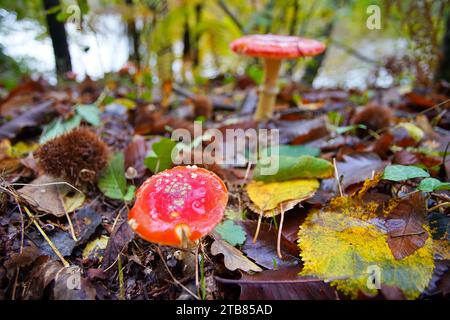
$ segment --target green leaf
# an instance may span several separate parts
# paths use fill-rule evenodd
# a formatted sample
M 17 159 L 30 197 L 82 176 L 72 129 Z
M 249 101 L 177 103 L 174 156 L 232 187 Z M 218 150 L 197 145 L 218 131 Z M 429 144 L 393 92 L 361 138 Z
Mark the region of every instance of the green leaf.
M 385 168 L 383 176 L 383 179 L 394 181 L 402 181 L 410 179 L 424 177 L 424 178 L 429 177 L 429 173 L 422 169 L 415 166 L 394 165 L 390 165 Z
M 40 138 L 39 143 L 42 144 L 54 138 L 79 126 L 81 122 L 81 117 L 78 115 L 76 115 L 64 122 L 60 119 L 56 119 L 46 126 Z
M 422 180 L 417 189 L 426 192 L 431 192 L 437 190 L 450 190 L 450 183 L 446 183 L 442 182 L 437 179 L 433 178 L 426 178 Z
M 358 124 L 354 125 L 340 127 L 332 126 L 333 130 L 339 135 L 340 135 L 347 132 L 356 130 L 357 129 L 367 129 L 367 127 L 365 125 L 361 124 Z
M 125 175 L 124 166 L 124 156 L 121 152 L 114 155 L 114 156 L 109 163 L 106 169 L 102 174 L 99 179 L 98 184 L 99 189 L 104 193 L 104 195 L 112 199 L 128 201 L 132 200 L 134 196 L 135 186 L 127 186 Z
M 311 156 L 316 157 L 320 155 L 320 150 L 321 149 L 312 147 L 300 145 L 279 145 L 278 148 L 278 153 L 280 156 L 284 156 L 297 157 L 307 155 Z M 268 149 L 268 148 L 262 150 L 261 154 L 265 156 L 270 156 L 274 153 L 275 149 Z
M 168 138 L 162 138 L 159 142 L 152 144 L 152 150 L 153 150 L 151 155 L 145 158 L 144 162 L 145 166 L 151 170 L 154 173 L 160 172 L 167 169 L 171 168 L 173 165 L 171 154 L 173 149 L 177 143 L 172 140 Z
M 242 226 L 236 224 L 232 221 L 230 220 L 226 220 L 220 224 L 215 227 L 214 231 L 220 236 L 222 240 L 224 240 L 233 246 L 240 245 L 241 245 L 245 242 L 246 238 L 246 234 L 242 227 Z
M 256 165 L 253 178 L 257 181 L 271 182 L 272 181 L 283 181 L 304 178 L 330 178 L 333 174 L 333 166 L 330 162 L 323 159 L 306 155 L 298 157 L 280 156 L 279 157 L 273 156 L 262 159 Z M 278 161 L 278 170 L 275 174 L 269 175 L 265 175 L 263 170 L 267 170 L 270 167 L 275 167 Z
M 94 126 L 98 126 L 100 123 L 100 110 L 94 105 L 77 105 L 76 110 L 77 114 L 81 116 L 83 120 Z

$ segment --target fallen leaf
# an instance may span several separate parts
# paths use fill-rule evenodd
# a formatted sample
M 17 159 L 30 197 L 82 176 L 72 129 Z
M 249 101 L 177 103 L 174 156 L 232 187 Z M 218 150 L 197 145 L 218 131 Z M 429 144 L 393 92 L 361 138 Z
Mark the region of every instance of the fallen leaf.
M 333 174 L 333 165 L 327 160 L 306 155 L 306 156 L 295 157 L 279 155 L 281 156 L 272 156 L 263 158 L 258 161 L 254 170 L 253 177 L 254 180 L 267 182 L 278 181 L 283 181 L 304 178 L 330 178 Z M 277 164 L 277 169 L 275 173 L 267 174 L 267 170 L 272 170 L 275 164 Z
M 429 177 L 429 173 L 424 170 L 415 166 L 394 165 L 390 165 L 385 168 L 384 173 L 382 178 L 387 180 L 396 181 L 402 181 L 410 179 L 424 177 L 424 178 Z
M 370 295 L 375 295 L 377 291 L 373 286 L 368 287 L 369 279 L 371 284 L 374 277 L 379 280 L 380 284 L 401 289 L 407 299 L 413 299 L 419 296 L 427 286 L 434 270 L 433 247 L 431 236 L 426 240 L 424 245 L 412 254 L 400 260 L 395 258 L 388 244 L 388 236 L 383 226 L 383 217 L 378 214 L 379 205 L 375 201 L 364 202 L 358 197 L 339 197 L 331 201 L 331 205 L 320 211 L 312 211 L 300 228 L 299 235 L 299 245 L 304 266 L 301 275 L 306 276 L 315 276 L 330 282 L 339 290 L 353 298 L 357 297 L 360 291 L 365 292 Z
M 241 287 L 240 300 L 337 300 L 337 295 L 335 291 L 330 285 L 317 278 L 298 276 L 299 269 L 295 267 L 293 268 L 285 268 L 277 270 L 266 270 L 253 275 L 242 273 L 242 277 L 238 280 L 232 279 L 216 278 L 218 282 L 228 284 L 237 284 Z
M 83 259 L 95 259 L 97 258 L 100 262 L 103 258 L 103 254 L 105 249 L 106 249 L 109 239 L 109 237 L 103 235 L 98 238 L 93 239 L 93 240 L 88 243 L 83 251 L 82 255 Z
M 276 244 L 277 242 L 277 230 L 266 223 L 261 223 L 260 229 L 256 243 L 253 243 L 253 237 L 256 231 L 257 226 L 257 222 L 249 220 L 240 222 L 239 223 L 244 229 L 247 235 L 246 240 L 241 249 L 246 255 L 260 265 L 268 269 L 274 269 L 287 267 L 298 266 L 299 264 L 298 254 L 299 254 L 297 246 L 292 242 L 288 240 L 282 235 L 280 245 L 283 258 L 280 259 L 277 254 Z
M 424 227 L 426 223 L 426 206 L 425 199 L 420 193 L 416 192 L 400 201 L 397 205 L 386 218 L 386 227 L 389 235 L 387 241 L 392 253 L 396 259 L 403 259 L 417 251 L 419 248 L 423 247 L 429 235 L 427 231 Z
M 108 244 L 105 251 L 102 263 L 102 269 L 107 270 L 112 264 L 116 262 L 118 256 L 128 245 L 134 237 L 134 233 L 126 221 L 124 221 L 118 226 L 116 228 L 109 238 Z
M 24 128 L 38 126 L 44 123 L 50 114 L 55 113 L 52 107 L 53 101 L 47 101 L 32 107 L 27 111 L 16 117 L 10 121 L 0 126 L 0 139 L 8 138 L 11 139 L 15 138 Z
M 371 178 L 375 174 L 382 171 L 386 165 L 377 154 L 371 153 L 351 153 L 343 156 L 343 161 L 337 161 L 336 164 L 338 173 L 341 178 L 342 176 L 341 184 L 344 190 L 348 188 L 349 186 L 363 182 L 367 179 Z M 335 179 L 333 179 L 334 184 L 334 189 L 337 190 L 337 187 Z
M 85 196 L 60 180 L 47 175 L 42 175 L 29 184 L 18 190 L 18 194 L 28 203 L 39 211 L 54 215 L 58 217 L 62 217 L 67 213 L 71 212 L 82 205 L 85 199 Z
M 282 210 L 286 211 L 290 209 L 300 202 L 312 196 L 319 186 L 318 180 L 314 179 L 299 179 L 281 182 L 272 182 L 266 183 L 259 181 L 252 181 L 247 185 L 246 190 L 250 199 L 253 203 L 252 210 L 258 213 L 263 214 L 267 217 L 270 217 L 281 212 L 280 209 L 280 204 L 284 205 Z
M 262 271 L 262 269 L 243 255 L 243 253 L 225 241 L 221 240 L 215 240 L 211 246 L 211 253 L 214 255 L 223 254 L 225 267 L 229 270 L 232 271 L 239 269 L 246 272 L 253 271 L 258 272 Z
M 246 239 L 246 234 L 240 225 L 236 224 L 231 220 L 227 220 L 215 226 L 214 233 L 218 234 L 221 239 L 224 240 L 233 246 L 240 245 L 244 243 Z

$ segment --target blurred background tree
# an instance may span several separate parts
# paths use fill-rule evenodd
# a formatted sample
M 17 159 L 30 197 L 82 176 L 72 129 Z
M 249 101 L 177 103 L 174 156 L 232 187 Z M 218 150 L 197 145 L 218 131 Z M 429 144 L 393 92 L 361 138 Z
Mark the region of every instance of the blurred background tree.
M 202 83 L 207 78 L 227 73 L 248 72 L 253 76 L 258 75 L 256 60 L 243 59 L 229 51 L 229 42 L 244 34 L 263 33 L 287 34 L 315 38 L 327 43 L 328 49 L 324 54 L 309 60 L 292 61 L 284 66 L 284 73 L 289 78 L 307 85 L 315 83 L 321 72 L 329 78 L 334 72 L 343 77 L 346 73 L 337 69 L 343 60 L 350 57 L 363 63 L 376 74 L 390 74 L 392 85 L 408 82 L 423 85 L 430 85 L 435 81 L 448 78 L 449 0 L 422 0 L 412 1 L 390 0 L 303 0 L 251 0 L 247 1 L 233 0 L 44 0 L 15 1 L 0 0 L 0 25 L 4 25 L 7 17 L 13 15 L 16 21 L 32 21 L 43 28 L 37 39 L 50 38 L 53 45 L 55 71 L 59 78 L 71 70 L 82 70 L 87 74 L 93 74 L 92 67 L 98 67 L 97 77 L 106 72 L 117 70 L 119 57 L 123 56 L 140 70 L 150 70 L 155 81 L 169 90 L 173 81 L 188 83 Z M 23 60 L 9 53 L 9 43 L 1 43 L 3 47 L 0 57 L 2 63 L 1 72 L 2 77 L 15 77 L 4 70 L 17 70 L 17 78 L 29 68 L 23 67 L 10 67 L 13 60 L 17 65 L 23 65 Z M 368 5 L 378 5 L 381 9 L 381 30 L 371 30 L 366 27 Z M 82 62 L 73 54 L 77 48 L 81 53 L 90 51 L 94 42 L 99 60 Z M 404 49 L 389 53 L 387 40 L 402 44 Z M 113 49 L 106 53 L 98 37 L 111 40 Z M 113 36 L 126 38 L 125 54 L 114 41 Z M 73 6 L 79 6 L 79 26 L 73 26 Z M 87 45 L 79 43 L 88 36 L 95 40 Z M 114 66 L 107 66 L 108 61 L 115 62 Z M 119 16 L 119 21 L 110 19 Z

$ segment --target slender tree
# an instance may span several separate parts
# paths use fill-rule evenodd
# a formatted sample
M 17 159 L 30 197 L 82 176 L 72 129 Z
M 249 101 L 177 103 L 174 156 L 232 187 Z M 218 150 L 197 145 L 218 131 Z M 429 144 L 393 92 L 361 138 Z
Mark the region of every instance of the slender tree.
M 58 21 L 57 16 L 61 9 L 59 0 L 43 0 L 43 4 L 46 14 L 46 18 L 48 29 L 49 34 L 51 38 L 52 42 L 55 59 L 56 71 L 58 78 L 62 78 L 65 73 L 71 71 L 72 67 L 66 32 L 64 22 Z
M 447 15 L 446 20 L 445 33 L 442 44 L 442 52 L 440 62 L 436 74 L 436 80 L 444 80 L 450 83 L 450 11 Z

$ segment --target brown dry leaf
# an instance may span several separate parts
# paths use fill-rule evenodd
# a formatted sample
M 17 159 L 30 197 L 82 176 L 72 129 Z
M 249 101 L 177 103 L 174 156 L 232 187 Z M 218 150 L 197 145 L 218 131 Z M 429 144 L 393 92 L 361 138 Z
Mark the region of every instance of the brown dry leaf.
M 82 205 L 85 199 L 84 194 L 77 191 L 62 182 L 58 179 L 46 175 L 42 175 L 18 191 L 19 195 L 32 206 L 38 210 L 47 213 L 60 217 L 64 216 L 66 212 L 69 213 Z
M 387 242 L 395 258 L 399 260 L 404 258 L 412 254 L 418 249 L 423 247 L 428 237 L 428 233 L 424 227 L 426 223 L 426 205 L 424 196 L 420 193 L 416 192 L 400 201 L 396 207 L 390 213 L 386 219 L 386 225 L 389 237 L 387 238 Z
M 0 126 L 0 139 L 6 138 L 13 139 L 18 134 L 26 127 L 31 127 L 38 126 L 44 123 L 47 119 L 49 115 L 55 111 L 51 107 L 54 101 L 50 100 L 32 107 L 29 111 L 23 113 L 12 120 Z
M 265 183 L 260 181 L 253 181 L 248 184 L 246 188 L 247 193 L 250 199 L 254 203 L 249 207 L 254 211 L 267 217 L 271 217 L 281 213 L 281 205 L 284 212 L 285 211 L 290 210 L 297 204 L 306 199 L 312 197 L 319 186 L 319 183 L 317 179 L 298 179 L 286 181 Z
M 348 187 L 354 184 L 360 183 L 370 178 L 375 174 L 381 172 L 388 163 L 383 162 L 380 157 L 376 154 L 372 153 L 354 153 L 352 154 L 348 154 L 343 156 L 343 161 L 337 161 L 336 164 L 339 175 L 343 177 L 341 182 L 344 190 Z
M 211 246 L 211 253 L 214 255 L 223 254 L 225 267 L 229 270 L 232 271 L 239 269 L 246 272 L 253 271 L 258 272 L 262 271 L 262 269 L 243 255 L 243 253 L 239 250 L 222 240 L 215 240 Z
M 337 295 L 335 291 L 330 285 L 319 279 L 310 277 L 303 277 L 298 275 L 300 269 L 295 268 L 287 268 L 276 270 L 266 270 L 256 274 L 252 275 L 242 273 L 241 279 L 237 280 L 232 279 L 216 278 L 219 282 L 223 283 L 238 284 L 241 288 L 240 300 L 337 300 Z
M 34 267 L 28 275 L 27 282 L 23 296 L 24 299 L 29 300 L 33 300 L 42 299 L 46 288 L 54 279 L 59 271 L 63 269 L 63 268 L 60 262 L 53 260 L 51 260 L 49 256 L 39 257 Z
M 55 277 L 55 284 L 53 290 L 53 300 L 95 300 L 96 294 L 96 290 L 92 284 L 89 279 L 84 278 L 81 273 L 81 269 L 77 266 L 70 266 L 72 267 L 65 268 L 58 272 Z
M 267 128 L 270 129 L 280 129 L 280 144 L 301 144 L 324 137 L 328 135 L 328 131 L 326 127 L 326 123 L 323 117 L 322 117 L 311 120 L 289 121 L 279 120 L 273 121 L 268 123 Z
M 250 258 L 260 265 L 269 269 L 274 269 L 299 265 L 298 253 L 299 255 L 298 247 L 292 242 L 288 240 L 283 236 L 281 239 L 281 252 L 283 257 L 281 260 L 277 255 L 277 251 L 276 247 L 277 239 L 277 232 L 275 228 L 265 223 L 261 223 L 260 229 L 256 243 L 253 243 L 253 236 L 256 230 L 257 222 L 248 220 L 240 222 L 239 223 L 247 234 L 246 240 L 242 247 L 242 251 Z
M 110 237 L 106 248 L 104 254 L 102 265 L 103 270 L 112 270 L 112 268 L 108 268 L 116 261 L 118 256 L 131 241 L 134 237 L 134 233 L 127 222 L 128 221 L 124 221 L 118 226 L 116 228 L 113 232 Z

